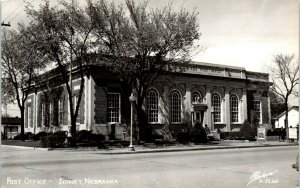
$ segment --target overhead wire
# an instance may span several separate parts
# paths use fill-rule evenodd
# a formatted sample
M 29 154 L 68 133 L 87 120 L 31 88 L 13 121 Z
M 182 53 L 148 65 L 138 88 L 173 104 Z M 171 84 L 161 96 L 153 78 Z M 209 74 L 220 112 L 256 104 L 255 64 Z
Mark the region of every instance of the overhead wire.
M 24 0 L 10 13 L 5 19 L 4 17 L 3 21 L 8 20 L 8 18 L 12 16 L 24 3 Z
M 6 0 L 2 6 L 2 2 L 4 1 L 1 1 L 1 8 L 3 9 L 7 4 L 9 0 Z
M 19 14 L 23 12 L 23 9 L 20 10 L 22 11 L 20 11 L 13 17 L 9 20 L 9 22 L 13 21 L 13 19 L 17 17 Z M 33 3 L 37 0 L 34 0 L 30 3 Z M 24 0 L 23 2 L 25 2 Z

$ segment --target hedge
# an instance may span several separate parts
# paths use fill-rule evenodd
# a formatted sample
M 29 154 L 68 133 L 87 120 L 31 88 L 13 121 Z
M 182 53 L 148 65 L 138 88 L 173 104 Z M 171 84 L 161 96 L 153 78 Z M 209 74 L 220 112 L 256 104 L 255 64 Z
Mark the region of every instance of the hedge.
M 66 146 L 66 143 L 67 135 L 65 131 L 59 131 L 52 134 L 52 135 L 41 137 L 41 147 L 48 147 L 57 148 Z

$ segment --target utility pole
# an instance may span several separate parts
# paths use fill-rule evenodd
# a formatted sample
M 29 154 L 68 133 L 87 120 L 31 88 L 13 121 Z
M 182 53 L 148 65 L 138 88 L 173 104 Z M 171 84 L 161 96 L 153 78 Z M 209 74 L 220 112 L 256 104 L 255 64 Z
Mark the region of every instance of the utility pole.
M 7 133 L 8 129 L 7 131 L 8 127 L 8 119 L 7 115 L 8 117 L 7 108 L 7 101 L 5 101 L 6 115 L 6 127 L 4 127 L 4 133 L 3 134 L 4 138 L 8 139 L 7 138 Z M 10 23 L 11 22 L 5 23 L 4 24 L 4 20 L 1 24 L 1 26 L 10 27 L 11 26 Z M 0 83 L 1 85 L 1 81 L 0 79 Z M 1 98 L 3 97 L 1 96 L 0 96 Z M 6 98 L 5 100 L 7 100 Z M 0 123 L 1 125 L 1 121 Z
M 70 29 L 71 33 L 71 37 L 70 54 L 70 73 L 69 77 L 70 83 L 70 96 L 68 97 L 72 98 L 69 100 L 74 102 L 72 102 L 72 106 L 70 103 L 70 129 L 69 134 L 70 132 L 72 137 L 73 136 L 72 129 L 72 122 L 73 114 L 74 114 L 76 110 L 75 98 L 75 96 L 73 101 L 73 92 L 72 89 L 73 91 L 72 76 L 72 71 L 73 67 L 72 62 L 73 64 L 73 59 L 72 54 L 73 56 L 72 49 L 73 51 L 72 47 L 72 43 L 73 39 L 74 31 L 71 25 Z M 72 1 L 72 9 L 74 5 L 74 4 L 73 0 Z M 75 110 L 74 108 L 75 105 Z

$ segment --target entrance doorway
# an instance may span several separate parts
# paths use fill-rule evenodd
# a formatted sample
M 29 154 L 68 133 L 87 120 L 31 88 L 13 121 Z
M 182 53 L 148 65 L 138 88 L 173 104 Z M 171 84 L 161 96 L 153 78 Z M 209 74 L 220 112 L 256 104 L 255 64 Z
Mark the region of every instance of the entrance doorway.
M 193 103 L 191 112 L 192 120 L 192 125 L 194 126 L 195 123 L 198 122 L 203 126 L 204 114 L 204 113 L 207 109 L 207 105 L 205 104 L 194 104 Z
M 197 122 L 197 121 L 202 124 L 202 121 L 203 117 L 202 116 L 203 112 L 199 111 L 195 111 L 197 112 L 194 112 L 193 123 Z

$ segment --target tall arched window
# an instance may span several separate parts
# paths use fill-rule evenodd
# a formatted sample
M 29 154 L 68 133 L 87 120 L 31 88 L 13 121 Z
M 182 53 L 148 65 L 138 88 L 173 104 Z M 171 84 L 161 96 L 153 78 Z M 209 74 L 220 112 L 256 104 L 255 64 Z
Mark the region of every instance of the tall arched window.
M 239 114 L 238 107 L 239 106 L 238 97 L 234 94 L 233 93 L 230 97 L 230 106 L 231 118 L 231 122 L 239 122 L 239 117 L 238 119 Z
M 171 122 L 174 123 L 180 123 L 181 121 L 181 96 L 179 92 L 175 90 L 171 94 Z
M 221 102 L 220 95 L 216 93 L 214 95 L 213 93 L 212 99 L 213 115 L 213 121 L 216 122 L 221 122 Z
M 148 122 L 158 122 L 158 92 L 154 89 L 150 89 L 152 90 L 149 90 L 147 97 L 147 110 Z
M 192 95 L 192 103 L 194 103 L 198 104 L 202 102 L 202 98 L 200 93 L 198 92 L 193 92 Z

